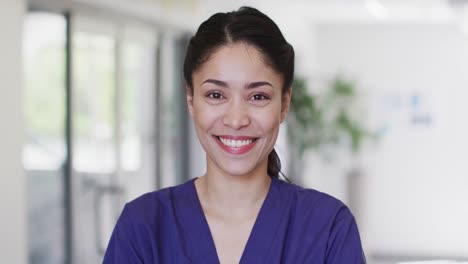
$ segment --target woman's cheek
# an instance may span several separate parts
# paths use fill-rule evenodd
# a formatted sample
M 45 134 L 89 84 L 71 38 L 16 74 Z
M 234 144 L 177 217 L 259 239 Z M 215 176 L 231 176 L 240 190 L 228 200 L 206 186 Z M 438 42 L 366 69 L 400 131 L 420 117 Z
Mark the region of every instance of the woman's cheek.
M 197 123 L 201 125 L 203 128 L 208 129 L 214 126 L 216 122 L 216 121 L 220 119 L 222 115 L 222 113 L 221 109 L 216 109 L 216 107 L 210 107 L 204 106 L 197 110 L 195 116 L 197 120 Z
M 281 114 L 280 109 L 279 107 L 275 107 L 273 108 L 266 108 L 261 110 L 263 111 L 257 111 L 256 117 L 255 118 L 262 126 L 263 127 L 268 130 L 279 127 L 281 123 Z

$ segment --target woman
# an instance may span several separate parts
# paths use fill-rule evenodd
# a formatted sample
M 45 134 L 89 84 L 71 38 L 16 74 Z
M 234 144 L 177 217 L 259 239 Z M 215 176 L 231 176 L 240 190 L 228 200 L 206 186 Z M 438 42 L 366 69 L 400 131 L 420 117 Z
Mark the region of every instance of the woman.
M 183 184 L 144 195 L 126 205 L 114 230 L 103 263 L 359 263 L 365 263 L 358 231 L 354 217 L 344 204 L 328 195 L 278 180 L 281 166 L 274 148 L 280 125 L 284 120 L 288 111 L 292 92 L 291 86 L 294 72 L 294 49 L 286 41 L 276 24 L 264 14 L 253 8 L 244 7 L 235 12 L 215 14 L 202 24 L 190 41 L 184 63 L 184 71 L 188 108 L 194 122 L 197 134 L 207 156 L 206 174 Z

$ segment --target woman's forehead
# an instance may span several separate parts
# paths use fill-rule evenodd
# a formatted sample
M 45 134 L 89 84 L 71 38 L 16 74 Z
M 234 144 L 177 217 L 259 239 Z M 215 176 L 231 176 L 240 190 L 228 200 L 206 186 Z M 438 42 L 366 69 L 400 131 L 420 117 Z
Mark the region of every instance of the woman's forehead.
M 270 65 L 266 63 L 264 56 L 256 47 L 242 42 L 236 43 L 224 45 L 215 50 L 201 66 L 198 71 L 194 72 L 194 76 L 195 85 L 200 85 L 205 79 L 209 78 L 220 79 L 225 82 L 248 82 L 257 81 L 261 79 L 265 79 L 274 82 L 282 82 L 281 74 L 277 73 Z

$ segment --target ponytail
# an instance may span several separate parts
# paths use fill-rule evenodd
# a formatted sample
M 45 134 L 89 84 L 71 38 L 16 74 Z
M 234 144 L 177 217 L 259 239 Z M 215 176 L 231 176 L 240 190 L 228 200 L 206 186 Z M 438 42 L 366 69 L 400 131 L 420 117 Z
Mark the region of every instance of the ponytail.
M 280 178 L 280 174 L 284 177 L 287 182 L 291 182 L 281 171 L 281 162 L 279 157 L 274 148 L 270 153 L 268 157 L 268 162 L 267 173 L 270 177 L 279 179 Z

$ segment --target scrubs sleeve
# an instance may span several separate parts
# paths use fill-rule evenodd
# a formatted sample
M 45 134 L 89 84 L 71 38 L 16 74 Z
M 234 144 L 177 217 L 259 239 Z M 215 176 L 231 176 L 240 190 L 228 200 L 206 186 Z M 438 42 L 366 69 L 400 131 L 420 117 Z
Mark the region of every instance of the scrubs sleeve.
M 335 218 L 331 231 L 327 247 L 326 264 L 333 264 L 346 263 L 353 264 L 365 264 L 366 262 L 362 247 L 358 228 L 354 217 L 348 208 L 344 205 L 339 210 Z
M 136 217 L 129 211 L 131 211 L 128 205 L 126 205 L 123 210 L 115 226 L 106 251 L 103 262 L 105 264 L 132 264 L 155 263 L 155 259 L 147 255 L 148 253 L 152 252 L 150 245 L 152 244 L 148 235 L 148 231 L 143 223 L 138 223 L 135 219 Z

